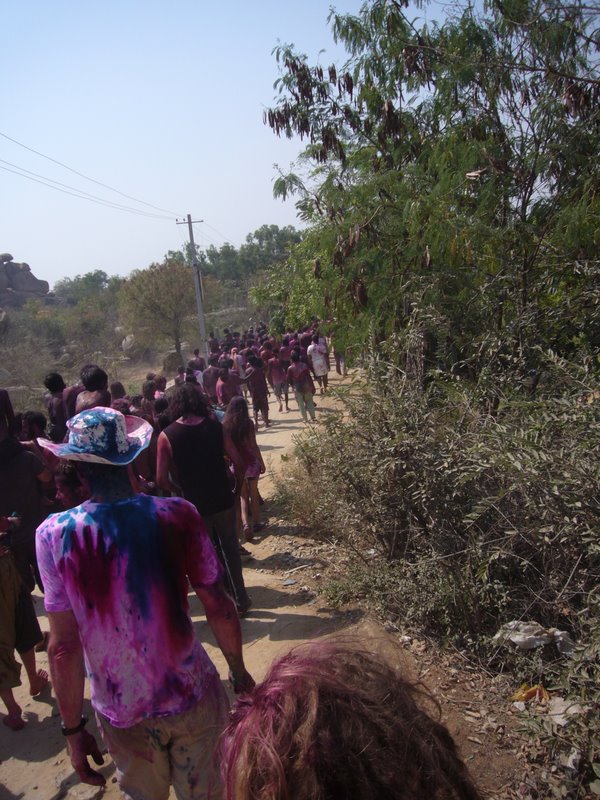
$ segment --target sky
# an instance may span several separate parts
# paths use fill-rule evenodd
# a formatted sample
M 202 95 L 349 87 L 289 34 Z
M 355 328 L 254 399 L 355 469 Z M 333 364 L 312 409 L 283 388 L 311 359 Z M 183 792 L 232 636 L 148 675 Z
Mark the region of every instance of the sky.
M 122 276 L 162 259 L 168 250 L 179 250 L 187 239 L 187 225 L 175 225 L 175 218 L 192 213 L 196 242 L 202 248 L 229 242 L 238 247 L 252 231 L 265 224 L 300 226 L 292 201 L 275 200 L 271 194 L 277 163 L 285 172 L 301 150 L 299 140 L 278 139 L 262 121 L 263 110 L 274 104 L 277 66 L 272 50 L 279 43 L 292 43 L 314 63 L 343 63 L 345 53 L 335 46 L 327 22 L 329 0 L 210 0 L 82 0 L 24 0 L 1 4 L 0 25 L 3 33 L 0 51 L 0 252 L 12 253 L 15 261 L 28 263 L 34 275 L 51 283 L 97 269 Z M 140 216 L 66 194 L 68 187 L 163 218 Z M 17 142 L 121 192 L 164 210 L 159 211 L 110 191 L 20 146 Z M 8 171 L 17 169 L 65 184 L 62 192 Z M 336 11 L 357 13 L 363 0 L 337 0 Z

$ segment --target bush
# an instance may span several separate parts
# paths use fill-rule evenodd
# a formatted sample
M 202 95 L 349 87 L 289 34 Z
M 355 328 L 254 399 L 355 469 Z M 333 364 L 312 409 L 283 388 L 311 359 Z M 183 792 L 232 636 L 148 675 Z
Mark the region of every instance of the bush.
M 365 384 L 355 385 L 341 396 L 343 410 L 327 416 L 317 430 L 303 435 L 295 448 L 301 473 L 285 485 L 286 503 L 301 524 L 311 526 L 318 536 L 333 538 L 350 557 L 350 567 L 326 588 L 330 601 L 341 603 L 356 600 L 366 602 L 387 618 L 465 648 L 496 669 L 511 668 L 527 681 L 561 686 L 561 692 L 591 701 L 591 717 L 598 722 L 600 616 L 591 599 L 600 579 L 600 497 L 598 493 L 600 396 L 594 375 L 547 355 L 535 398 L 514 378 L 512 392 L 500 396 L 495 415 L 488 413 L 488 388 L 446 376 L 432 377 L 425 392 L 400 371 L 380 362 Z M 502 624 L 515 619 L 534 620 L 544 626 L 565 629 L 581 644 L 574 659 L 558 659 L 550 647 L 526 657 L 490 642 Z M 600 758 L 589 715 L 570 727 L 574 733 L 553 739 L 556 752 L 575 747 L 583 753 L 579 775 L 591 776 L 591 765 Z

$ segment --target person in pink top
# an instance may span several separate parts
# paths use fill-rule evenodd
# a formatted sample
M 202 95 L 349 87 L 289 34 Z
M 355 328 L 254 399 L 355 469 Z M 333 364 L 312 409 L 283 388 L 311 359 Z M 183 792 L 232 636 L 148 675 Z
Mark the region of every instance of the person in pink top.
M 274 392 L 279 404 L 279 413 L 283 410 L 282 406 L 283 398 L 285 401 L 285 411 L 289 412 L 289 389 L 287 379 L 287 367 L 290 365 L 284 363 L 280 354 L 280 351 L 276 346 L 273 351 L 273 357 L 269 360 L 267 368 L 267 379 Z
M 219 376 L 216 385 L 216 395 L 218 403 L 221 408 L 226 408 L 233 397 L 242 396 L 241 387 L 241 383 L 244 382 L 238 375 L 232 371 L 233 363 L 231 359 L 227 359 L 224 366 L 220 367 Z
M 315 409 L 313 397 L 315 393 L 315 388 L 308 365 L 301 360 L 297 350 L 293 350 L 291 356 L 292 365 L 288 368 L 287 375 L 288 382 L 293 386 L 296 400 L 304 422 L 307 422 L 307 410 L 312 422 L 315 422 Z
M 37 530 L 37 552 L 45 588 L 45 604 L 50 624 L 49 659 L 53 683 L 72 765 L 83 782 L 101 786 L 106 779 L 88 765 L 88 754 L 99 764 L 103 761 L 94 737 L 85 730 L 86 718 L 82 716 L 84 665 L 90 682 L 91 701 L 103 739 L 114 761 L 121 790 L 128 798 L 166 798 L 172 782 L 179 800 L 196 800 L 206 797 L 209 788 L 213 748 L 226 715 L 227 701 L 216 669 L 195 635 L 187 600 L 189 581 L 204 606 L 207 620 L 230 667 L 230 678 L 236 691 L 248 690 L 254 684 L 244 665 L 239 620 L 234 604 L 222 586 L 222 569 L 203 522 L 194 505 L 181 498 L 162 498 L 133 494 L 126 467 L 150 442 L 152 428 L 144 419 L 124 416 L 111 408 L 96 408 L 84 411 L 69 421 L 69 443 L 58 445 L 44 439 L 39 442 L 59 457 L 73 459 L 92 496 L 80 505 L 47 518 Z

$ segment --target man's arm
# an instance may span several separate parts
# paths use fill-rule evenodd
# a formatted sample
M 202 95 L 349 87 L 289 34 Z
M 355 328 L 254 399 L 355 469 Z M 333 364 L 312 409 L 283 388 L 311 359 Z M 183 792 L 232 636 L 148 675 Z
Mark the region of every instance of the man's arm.
M 193 587 L 205 610 L 207 621 L 215 636 L 217 643 L 227 662 L 230 670 L 230 679 L 236 693 L 251 691 L 255 683 L 245 666 L 242 651 L 242 638 L 239 618 L 234 601 L 225 591 L 221 582 L 209 586 L 197 586 Z
M 228 456 L 234 467 L 236 482 L 236 493 L 240 494 L 245 475 L 245 463 L 238 449 L 229 435 L 223 432 L 223 438 L 225 454 Z
M 72 611 L 48 612 L 50 631 L 48 653 L 52 682 L 63 724 L 66 729 L 77 727 L 82 719 L 82 711 L 84 687 L 84 663 L 77 622 Z M 86 756 L 91 755 L 96 764 L 103 764 L 103 759 L 94 737 L 83 728 L 82 730 L 66 737 L 68 752 L 73 766 L 82 782 L 94 785 L 104 785 L 105 778 L 90 767 Z
M 157 460 L 156 483 L 163 489 L 171 492 L 177 495 L 182 495 L 181 487 L 175 484 L 170 477 L 170 471 L 172 467 L 173 460 L 171 444 L 164 431 L 159 434 L 157 445 Z

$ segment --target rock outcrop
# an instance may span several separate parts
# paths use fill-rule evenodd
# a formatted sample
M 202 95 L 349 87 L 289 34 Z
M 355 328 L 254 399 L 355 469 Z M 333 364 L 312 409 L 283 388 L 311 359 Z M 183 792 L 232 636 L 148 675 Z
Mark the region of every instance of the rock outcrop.
M 3 252 L 0 256 L 0 307 L 21 307 L 28 299 L 45 298 L 49 292 L 49 285 L 47 281 L 37 279 L 32 273 L 28 264 L 15 262 L 12 255 Z

